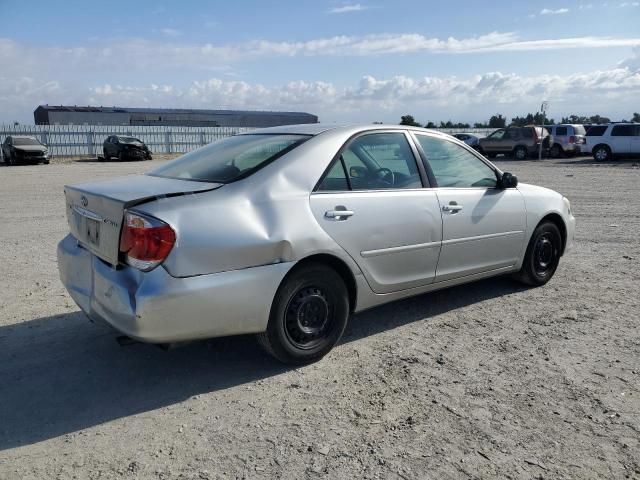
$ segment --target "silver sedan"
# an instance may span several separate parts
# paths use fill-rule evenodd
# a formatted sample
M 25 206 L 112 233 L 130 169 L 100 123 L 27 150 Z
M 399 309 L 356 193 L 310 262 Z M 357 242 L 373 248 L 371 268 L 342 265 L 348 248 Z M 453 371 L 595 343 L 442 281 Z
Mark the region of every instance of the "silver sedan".
M 185 155 L 146 174 L 65 187 L 67 217 L 71 233 L 58 244 L 58 262 L 61 279 L 76 303 L 91 319 L 105 321 L 132 339 L 155 343 L 172 343 L 229 335 L 255 333 L 266 350 L 283 362 L 297 364 L 315 361 L 327 353 L 341 337 L 350 314 L 391 301 L 492 276 L 509 274 L 530 285 L 541 286 L 550 280 L 573 239 L 575 222 L 568 199 L 550 189 L 519 183 L 513 174 L 501 171 L 473 149 L 450 136 L 418 128 L 380 125 L 336 126 L 317 124 L 256 130 L 226 138 Z

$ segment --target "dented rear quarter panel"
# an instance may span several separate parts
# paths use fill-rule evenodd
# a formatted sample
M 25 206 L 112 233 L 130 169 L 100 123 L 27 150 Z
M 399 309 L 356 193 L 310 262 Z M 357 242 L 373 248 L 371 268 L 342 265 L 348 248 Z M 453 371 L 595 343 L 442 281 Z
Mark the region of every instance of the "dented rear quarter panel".
M 333 156 L 353 132 L 341 129 L 339 133 L 330 130 L 313 137 L 302 145 L 247 178 L 227 184 L 216 190 L 170 198 L 161 198 L 139 206 L 134 209 L 154 216 L 170 224 L 177 234 L 176 244 L 163 265 L 172 276 L 183 277 L 208 274 L 278 263 L 298 261 L 312 254 L 330 254 L 342 259 L 355 273 L 360 270 L 351 257 L 317 224 L 310 207 L 309 197 L 315 185 L 331 161 Z

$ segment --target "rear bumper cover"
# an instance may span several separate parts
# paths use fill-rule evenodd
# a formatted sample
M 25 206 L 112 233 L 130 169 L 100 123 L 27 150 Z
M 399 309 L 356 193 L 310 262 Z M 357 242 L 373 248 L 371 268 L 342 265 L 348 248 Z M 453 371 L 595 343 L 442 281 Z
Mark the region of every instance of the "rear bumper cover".
M 183 278 L 172 277 L 162 266 L 145 273 L 129 267 L 115 269 L 79 245 L 73 235 L 68 235 L 59 243 L 57 252 L 59 273 L 62 282 L 78 306 L 94 321 L 105 321 L 124 334 L 138 340 L 153 343 L 176 342 L 239 334 L 262 332 L 266 329 L 272 302 L 279 284 L 292 266 L 292 262 L 268 265 L 207 275 Z

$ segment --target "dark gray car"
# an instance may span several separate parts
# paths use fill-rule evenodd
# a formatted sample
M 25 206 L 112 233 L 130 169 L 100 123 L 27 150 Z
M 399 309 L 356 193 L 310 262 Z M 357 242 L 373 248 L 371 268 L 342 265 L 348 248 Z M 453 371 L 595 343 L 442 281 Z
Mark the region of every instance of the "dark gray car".
M 142 141 L 137 138 L 128 136 L 118 136 L 114 135 L 108 137 L 103 144 L 103 155 L 105 160 L 109 160 L 114 157 L 121 161 L 128 160 L 148 160 L 152 159 L 151 151 L 149 149 Z
M 5 163 L 11 165 L 16 165 L 22 163 L 40 163 L 49 164 L 48 147 L 44 145 L 35 138 L 30 136 L 7 136 L 2 145 L 2 156 Z

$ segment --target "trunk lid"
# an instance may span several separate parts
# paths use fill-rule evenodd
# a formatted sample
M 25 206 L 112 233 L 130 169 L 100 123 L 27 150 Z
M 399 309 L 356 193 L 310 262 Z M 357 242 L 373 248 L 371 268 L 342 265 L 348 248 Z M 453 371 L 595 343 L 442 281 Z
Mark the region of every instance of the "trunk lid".
M 209 191 L 221 187 L 220 183 L 199 182 L 144 175 L 132 175 L 103 181 L 70 185 L 65 186 L 66 210 L 67 219 L 71 233 L 83 246 L 100 258 L 114 266 L 118 264 L 120 236 L 121 228 L 125 209 L 157 198 Z

